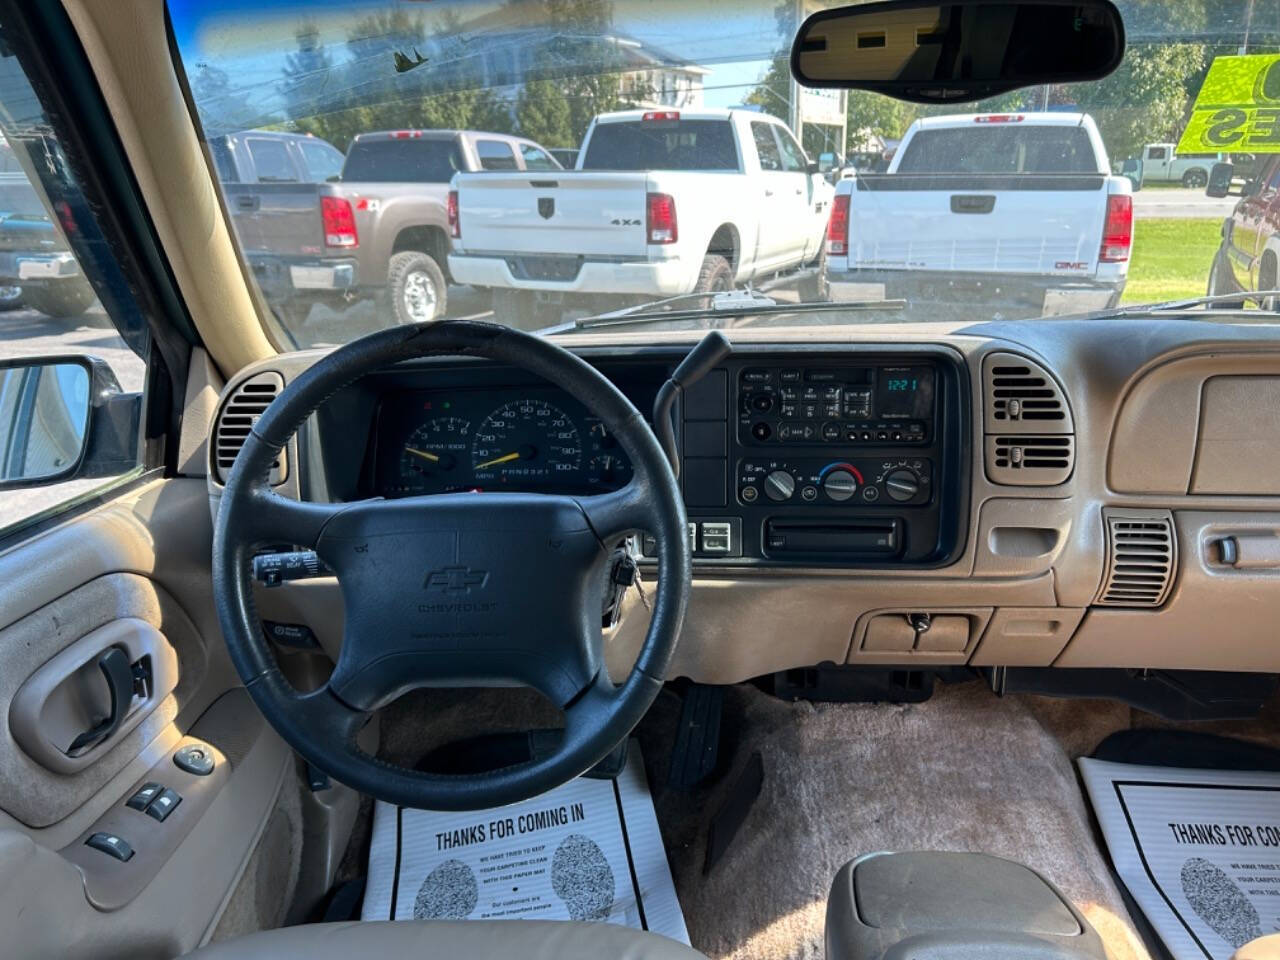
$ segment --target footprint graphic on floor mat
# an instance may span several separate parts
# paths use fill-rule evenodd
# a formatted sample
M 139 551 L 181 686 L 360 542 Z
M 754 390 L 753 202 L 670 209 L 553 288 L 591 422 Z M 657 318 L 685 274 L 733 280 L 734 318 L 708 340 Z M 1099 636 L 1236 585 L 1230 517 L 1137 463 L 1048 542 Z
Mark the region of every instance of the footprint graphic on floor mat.
M 1183 892 L 1195 913 L 1221 937 L 1236 948 L 1263 935 L 1257 910 L 1227 874 L 1216 865 L 1202 858 L 1192 858 L 1185 862 L 1181 871 L 1181 883 Z
M 430 872 L 422 884 L 414 903 L 414 919 L 465 919 L 475 908 L 478 901 L 478 885 L 473 869 L 455 858 L 442 863 Z
M 552 858 L 551 873 L 553 889 L 565 904 L 573 921 L 602 920 L 607 917 L 615 900 L 616 888 L 614 874 L 604 854 L 594 841 L 580 834 L 570 834 L 559 844 Z

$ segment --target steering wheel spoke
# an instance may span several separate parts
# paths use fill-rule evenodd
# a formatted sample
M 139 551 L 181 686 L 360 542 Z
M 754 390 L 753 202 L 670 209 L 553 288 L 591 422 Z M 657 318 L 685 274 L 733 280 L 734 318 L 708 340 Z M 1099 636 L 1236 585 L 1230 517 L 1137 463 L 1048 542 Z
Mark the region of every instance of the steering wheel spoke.
M 316 548 L 326 524 L 351 505 L 304 502 L 285 497 L 261 487 L 254 494 L 250 510 L 246 512 L 246 525 L 241 536 L 247 541 L 255 543 L 288 543 L 309 549 Z
M 578 498 L 578 502 L 598 538 L 607 546 L 625 534 L 646 530 L 646 524 L 652 524 L 652 508 L 648 500 L 648 485 L 636 479 L 620 489 L 607 493 Z

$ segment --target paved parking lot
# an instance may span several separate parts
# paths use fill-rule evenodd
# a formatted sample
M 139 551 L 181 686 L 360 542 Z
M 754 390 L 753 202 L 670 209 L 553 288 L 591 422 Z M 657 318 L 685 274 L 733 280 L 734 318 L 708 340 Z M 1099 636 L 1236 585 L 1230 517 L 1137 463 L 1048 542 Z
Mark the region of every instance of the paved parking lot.
M 1179 188 L 1157 188 L 1151 187 L 1134 194 L 1134 216 L 1138 219 L 1197 219 L 1208 218 L 1221 220 L 1230 215 L 1239 197 L 1213 198 L 1206 196 L 1203 189 L 1195 190 Z

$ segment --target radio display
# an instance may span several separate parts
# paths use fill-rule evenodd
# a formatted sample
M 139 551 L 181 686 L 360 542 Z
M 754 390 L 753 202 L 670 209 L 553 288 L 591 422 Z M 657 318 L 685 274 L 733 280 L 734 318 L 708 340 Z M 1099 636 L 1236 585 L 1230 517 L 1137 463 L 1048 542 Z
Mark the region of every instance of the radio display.
M 878 368 L 875 409 L 878 416 L 884 419 L 928 419 L 932 416 L 934 404 L 934 372 L 931 367 L 923 366 L 886 367 Z

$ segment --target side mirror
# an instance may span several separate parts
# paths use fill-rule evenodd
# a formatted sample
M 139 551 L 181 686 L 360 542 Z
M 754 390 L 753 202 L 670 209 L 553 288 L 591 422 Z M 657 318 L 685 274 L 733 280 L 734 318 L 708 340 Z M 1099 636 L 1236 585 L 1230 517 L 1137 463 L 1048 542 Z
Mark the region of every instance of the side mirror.
M 815 161 L 808 161 L 806 164 L 806 173 L 811 175 L 818 174 L 822 172 L 819 162 Z
M 1242 186 L 1240 190 L 1240 195 L 1246 198 L 1258 195 L 1262 190 L 1263 185 L 1261 180 L 1255 178 L 1247 180 Z
M 1229 195 L 1234 173 L 1234 165 L 1229 162 L 1217 162 L 1211 167 L 1205 192 L 1208 197 L 1223 198 Z
M 74 478 L 104 477 L 124 473 L 137 463 L 137 439 L 141 394 L 123 394 L 114 373 L 104 361 L 84 356 L 48 358 L 27 358 L 0 362 L 0 489 L 43 486 Z

